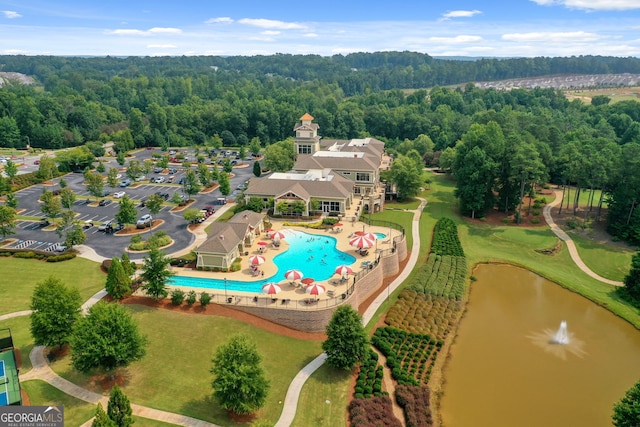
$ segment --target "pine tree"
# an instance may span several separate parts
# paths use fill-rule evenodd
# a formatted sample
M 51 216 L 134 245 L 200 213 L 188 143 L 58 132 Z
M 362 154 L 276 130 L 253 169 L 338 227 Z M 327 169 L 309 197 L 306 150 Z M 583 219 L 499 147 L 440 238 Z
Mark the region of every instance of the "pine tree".
M 108 416 L 102 406 L 100 402 L 98 404 L 94 420 L 93 419 L 92 427 L 116 427 L 116 425 Z
M 119 427 L 126 427 L 131 426 L 134 422 L 132 415 L 132 409 L 128 398 L 116 384 L 111 391 L 110 398 L 108 403 L 107 412 L 108 417 Z
M 121 257 L 121 263 L 123 268 L 125 272 L 128 276 L 132 276 L 135 272 L 136 267 L 135 263 L 131 262 L 130 258 L 126 252 L 123 252 L 122 256 Z
M 115 300 L 120 300 L 131 293 L 131 279 L 125 272 L 124 268 L 120 260 L 116 257 L 114 257 L 111 262 L 111 263 L 106 281 L 105 288 L 106 292 Z

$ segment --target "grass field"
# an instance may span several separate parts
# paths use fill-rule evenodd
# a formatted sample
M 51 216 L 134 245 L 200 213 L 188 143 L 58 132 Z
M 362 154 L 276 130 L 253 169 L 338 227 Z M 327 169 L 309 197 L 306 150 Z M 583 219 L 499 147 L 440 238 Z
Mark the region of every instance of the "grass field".
M 101 272 L 99 264 L 82 258 L 78 258 L 57 263 L 49 263 L 37 260 L 0 257 L 0 310 L 0 314 L 4 314 L 29 309 L 33 292 L 37 284 L 50 276 L 61 279 L 68 286 L 77 287 L 84 301 L 104 287 L 106 275 Z
M 275 334 L 229 318 L 214 316 L 197 316 L 133 305 L 129 306 L 142 331 L 149 339 L 148 353 L 142 361 L 133 364 L 126 372 L 126 382 L 122 388 L 133 403 L 191 416 L 224 425 L 235 425 L 212 397 L 211 359 L 216 348 L 227 340 L 231 334 L 242 333 L 247 335 L 256 345 L 263 358 L 263 366 L 271 383 L 271 387 L 265 407 L 259 412 L 258 419 L 274 423 L 279 417 L 288 386 L 300 369 L 321 353 L 321 341 L 302 341 Z M 71 381 L 99 392 L 103 392 L 90 378 L 71 369 L 69 365 L 70 358 L 66 357 L 51 364 L 54 370 Z
M 22 386 L 28 393 L 31 405 L 47 406 L 64 405 L 65 426 L 77 426 L 82 424 L 94 416 L 96 410 L 96 406 L 70 396 L 60 391 L 54 387 L 43 381 L 37 380 L 33 380 L 22 383 Z M 168 427 L 175 425 L 162 422 L 134 416 L 134 425 L 137 427 Z
M 15 348 L 19 349 L 22 360 L 22 367 L 20 370 L 21 373 L 25 373 L 31 369 L 32 367 L 29 355 L 34 345 L 34 341 L 31 335 L 30 328 L 30 316 L 21 316 L 1 321 L 0 322 L 0 329 L 10 328 Z
M 635 100 L 640 100 L 640 87 L 622 87 L 620 88 L 600 88 L 588 89 L 566 90 L 564 91 L 565 95 L 569 100 L 576 99 L 580 99 L 586 104 L 590 104 L 592 97 L 600 95 L 608 96 L 611 100 L 611 104 L 622 101 Z
M 575 233 L 570 233 L 570 235 L 576 245 L 581 258 L 590 269 L 601 276 L 612 280 L 623 281 L 625 276 L 628 274 L 631 264 L 631 259 L 636 252 L 615 246 L 598 243 L 584 237 L 576 235 Z

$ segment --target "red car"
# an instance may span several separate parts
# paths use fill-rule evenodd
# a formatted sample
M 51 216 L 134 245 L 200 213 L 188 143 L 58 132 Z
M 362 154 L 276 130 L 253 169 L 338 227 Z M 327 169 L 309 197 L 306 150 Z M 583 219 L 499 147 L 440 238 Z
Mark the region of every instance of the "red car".
M 34 160 L 34 165 L 39 165 L 40 164 L 40 160 L 36 160 L 35 162 Z

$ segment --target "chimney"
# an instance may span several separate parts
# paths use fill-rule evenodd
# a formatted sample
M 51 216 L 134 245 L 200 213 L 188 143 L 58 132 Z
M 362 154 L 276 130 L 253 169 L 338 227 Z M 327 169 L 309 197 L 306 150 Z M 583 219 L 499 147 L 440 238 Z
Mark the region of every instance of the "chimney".
M 222 240 L 224 240 L 224 235 L 219 235 L 219 239 Z

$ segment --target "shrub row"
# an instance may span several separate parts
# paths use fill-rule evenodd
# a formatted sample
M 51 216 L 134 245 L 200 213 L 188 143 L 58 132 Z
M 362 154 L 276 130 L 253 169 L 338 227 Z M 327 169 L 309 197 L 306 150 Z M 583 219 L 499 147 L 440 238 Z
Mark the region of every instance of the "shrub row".
M 382 396 L 383 367 L 377 363 L 378 359 L 378 354 L 372 350 L 369 349 L 365 358 L 360 365 L 355 387 L 354 396 L 357 398 L 369 398 L 373 396 Z
M 380 396 L 367 399 L 353 399 L 349 405 L 349 419 L 351 427 L 368 427 L 372 426 L 401 427 L 401 422 L 397 419 L 393 413 L 393 409 L 391 400 L 389 396 Z
M 193 306 L 199 300 L 201 307 L 206 307 L 211 301 L 211 295 L 206 292 L 203 292 L 198 296 L 194 290 L 192 290 L 187 293 L 180 289 L 175 289 L 170 293 L 171 304 L 178 306 L 185 302 L 189 307 Z
M 444 340 L 449 333 L 454 327 L 462 307 L 462 302 L 448 298 L 424 293 L 409 289 L 405 289 L 400 294 L 397 301 L 386 315 L 385 323 L 390 326 L 410 332 L 429 335 L 438 340 Z
M 432 242 L 431 253 L 442 255 L 465 256 L 458 236 L 456 224 L 449 218 L 444 217 L 438 220 L 434 228 L 434 233 Z
M 172 241 L 171 237 L 163 230 L 159 230 L 151 236 L 144 242 L 141 235 L 136 235 L 132 236 L 131 241 L 129 248 L 131 250 L 138 251 L 149 250 L 153 248 L 158 248 L 163 247 L 169 245 Z
M 387 357 L 387 365 L 391 370 L 393 378 L 400 384 L 415 385 L 428 384 L 433 365 L 443 343 L 425 334 L 417 334 L 390 327 L 377 328 L 371 340 L 372 344 Z
M 47 262 L 59 262 L 68 260 L 72 259 L 76 257 L 76 253 L 68 253 L 60 254 L 40 252 L 28 251 L 14 251 L 4 250 L 0 252 L 0 256 L 5 257 L 11 257 L 27 259 L 34 259 L 43 260 Z
M 395 390 L 397 404 L 402 407 L 404 412 L 406 425 L 408 427 L 427 427 L 433 425 L 433 421 L 430 406 L 430 393 L 428 389 L 424 387 L 404 385 L 399 385 Z
M 419 269 L 417 274 L 414 280 L 408 288 L 419 292 L 442 296 L 461 301 L 465 294 L 466 290 L 467 265 L 465 257 L 444 255 L 445 256 L 432 253 L 428 257 L 426 265 Z

